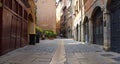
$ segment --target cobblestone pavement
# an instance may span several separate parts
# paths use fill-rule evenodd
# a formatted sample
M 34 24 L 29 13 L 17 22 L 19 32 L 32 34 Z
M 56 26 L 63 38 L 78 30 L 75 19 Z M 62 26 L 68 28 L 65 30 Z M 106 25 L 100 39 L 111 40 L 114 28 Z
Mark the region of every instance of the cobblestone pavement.
M 64 40 L 65 44 L 64 47 L 65 45 L 66 59 L 66 64 L 120 64 L 120 54 L 111 52 L 107 52 L 103 51 L 102 47 L 97 45 L 89 44 L 84 44 L 80 42 L 78 42 L 71 40 Z M 114 58 L 118 58 L 119 56 L 119 60 L 118 61 L 114 60 Z
M 120 54 L 112 52 L 107 52 L 103 51 L 101 46 L 90 44 L 83 44 L 82 42 L 78 42 L 71 39 L 56 39 L 54 40 L 44 40 L 42 41 L 38 44 L 31 46 L 33 45 L 29 45 L 24 47 L 11 52 L 4 55 L 0 57 L 0 64 L 120 64 Z
M 0 57 L 0 64 L 49 64 L 51 60 L 58 45 L 58 42 L 60 41 L 56 40 L 52 41 L 54 40 L 43 40 L 45 41 L 40 41 L 40 43 L 35 45 L 29 45 L 24 47 L 11 52 Z

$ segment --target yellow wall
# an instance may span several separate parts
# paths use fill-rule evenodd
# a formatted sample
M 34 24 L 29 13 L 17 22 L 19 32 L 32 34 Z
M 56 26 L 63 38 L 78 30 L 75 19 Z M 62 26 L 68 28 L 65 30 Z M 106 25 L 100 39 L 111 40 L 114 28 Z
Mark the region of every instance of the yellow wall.
M 34 0 L 28 0 L 31 7 L 29 9 L 29 14 L 31 14 L 33 19 L 33 21 L 30 21 L 29 19 L 28 24 L 28 30 L 29 34 L 35 34 L 36 33 L 35 30 L 35 24 L 36 20 L 35 17 L 36 17 L 35 10 L 35 5 Z

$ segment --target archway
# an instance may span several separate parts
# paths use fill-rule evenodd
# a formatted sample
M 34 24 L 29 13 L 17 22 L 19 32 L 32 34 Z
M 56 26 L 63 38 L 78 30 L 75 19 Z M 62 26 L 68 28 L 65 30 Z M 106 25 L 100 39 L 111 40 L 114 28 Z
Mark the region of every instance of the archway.
M 82 27 L 81 22 L 80 20 L 80 25 L 79 29 L 80 27 L 79 31 L 80 29 L 79 34 L 79 39 L 81 42 L 81 35 L 82 37 L 81 30 L 81 25 Z
M 76 39 L 78 42 L 78 25 L 77 23 L 76 32 Z
M 93 12 L 92 19 L 93 17 L 93 43 L 96 44 L 103 45 L 103 38 L 104 40 L 103 35 L 103 10 L 102 12 L 100 7 L 96 7 Z
M 89 21 L 87 16 L 85 16 L 84 21 L 84 41 L 88 43 L 89 41 Z
M 110 22 L 111 25 L 111 50 L 115 52 L 119 52 L 120 54 L 120 0 L 111 0 L 111 2 L 108 9 L 110 10 L 110 15 L 111 19 L 110 17 L 111 23 Z

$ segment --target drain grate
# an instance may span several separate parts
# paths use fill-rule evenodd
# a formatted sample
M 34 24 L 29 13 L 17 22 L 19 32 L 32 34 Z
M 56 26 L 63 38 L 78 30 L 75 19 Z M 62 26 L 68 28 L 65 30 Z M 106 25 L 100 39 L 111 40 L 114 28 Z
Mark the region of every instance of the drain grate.
M 110 57 L 115 55 L 109 54 L 101 54 L 101 56 Z
M 117 58 L 111 58 L 114 59 L 115 61 L 119 61 L 120 63 L 120 57 L 115 57 Z

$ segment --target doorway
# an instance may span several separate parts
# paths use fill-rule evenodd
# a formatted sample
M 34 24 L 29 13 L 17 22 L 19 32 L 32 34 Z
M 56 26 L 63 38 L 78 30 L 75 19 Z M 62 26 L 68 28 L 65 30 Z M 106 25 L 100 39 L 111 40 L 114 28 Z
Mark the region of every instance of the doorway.
M 96 44 L 103 45 L 103 12 L 102 12 L 100 7 L 97 7 L 95 13 L 94 11 L 93 20 L 93 43 Z
M 84 26 L 84 40 L 87 44 L 89 41 L 89 22 L 88 17 L 85 17 L 85 19 L 84 23 L 85 21 Z
M 111 19 L 110 17 L 111 20 L 111 24 L 110 22 L 111 26 L 111 50 L 115 52 L 119 52 L 120 54 L 120 0 L 112 0 L 111 4 L 110 5 Z

